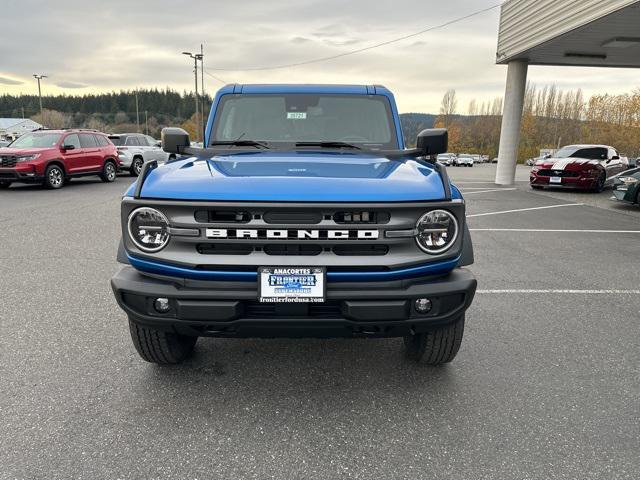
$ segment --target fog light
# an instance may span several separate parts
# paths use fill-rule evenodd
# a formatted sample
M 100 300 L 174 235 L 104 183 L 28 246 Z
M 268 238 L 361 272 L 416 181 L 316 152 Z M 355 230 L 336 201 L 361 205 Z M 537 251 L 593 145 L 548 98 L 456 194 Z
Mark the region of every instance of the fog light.
M 170 305 L 169 300 L 168 298 L 160 297 L 161 298 L 156 298 L 153 305 L 155 310 L 160 313 L 166 313 L 171 309 Z
M 429 312 L 432 308 L 432 302 L 427 298 L 420 298 L 415 300 L 414 307 L 417 312 L 421 314 L 425 314 Z

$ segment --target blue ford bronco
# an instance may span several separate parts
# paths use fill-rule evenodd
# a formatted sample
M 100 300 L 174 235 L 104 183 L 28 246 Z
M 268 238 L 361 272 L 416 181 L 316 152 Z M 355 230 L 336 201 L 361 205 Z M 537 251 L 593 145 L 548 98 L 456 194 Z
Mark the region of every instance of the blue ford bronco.
M 447 130 L 426 129 L 417 136 L 415 149 L 405 147 L 395 100 L 390 91 L 380 86 L 322 85 L 228 85 L 216 93 L 207 124 L 204 148 L 191 148 L 188 133 L 175 127 L 162 130 L 163 150 L 178 157 L 160 166 L 150 161 L 123 197 L 121 209 L 122 238 L 117 259 L 125 265 L 110 281 L 118 303 L 128 316 L 132 341 L 143 360 L 161 364 L 179 363 L 191 354 L 198 337 L 403 337 L 408 358 L 434 366 L 454 359 L 462 342 L 465 314 L 476 291 L 476 279 L 465 267 L 473 262 L 473 247 L 465 219 L 465 203 L 459 190 L 450 182 L 445 168 L 435 161 L 436 156 L 447 151 Z

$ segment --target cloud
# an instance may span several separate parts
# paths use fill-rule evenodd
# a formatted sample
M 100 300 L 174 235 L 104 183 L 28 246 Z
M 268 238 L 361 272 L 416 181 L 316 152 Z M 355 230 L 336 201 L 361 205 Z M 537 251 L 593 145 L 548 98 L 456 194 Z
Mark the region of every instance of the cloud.
M 1 72 L 0 93 L 38 92 L 32 73 L 45 73 L 52 77 L 43 83 L 43 94 L 74 93 L 65 89 L 86 89 L 81 92 L 100 92 L 141 87 L 169 87 L 181 92 L 193 90 L 193 63 L 181 51 L 197 51 L 204 42 L 205 66 L 212 74 L 232 83 L 341 83 L 384 84 L 393 91 L 402 111 L 437 111 L 443 94 L 449 88 L 456 88 L 461 109 L 473 97 L 479 102 L 504 94 L 506 67 L 494 65 L 499 13 L 497 9 L 429 33 L 361 53 L 291 68 L 252 71 L 248 68 L 298 63 L 333 56 L 379 43 L 446 22 L 487 6 L 488 0 L 450 0 L 446 2 L 429 2 L 429 15 L 412 15 L 424 11 L 425 0 L 395 0 L 393 9 L 381 2 L 362 0 L 245 0 L 241 9 L 233 2 L 206 2 L 191 0 L 180 2 L 181 22 L 172 22 L 172 10 L 159 7 L 165 0 L 112 0 L 100 3 L 100 15 L 87 6 L 86 0 L 66 0 L 55 7 L 38 0 L 2 2 L 3 41 L 0 45 Z M 528 70 L 530 81 L 541 84 L 555 83 L 564 88 L 582 87 L 586 95 L 599 91 L 619 92 L 631 90 L 637 83 L 637 71 L 629 69 L 590 71 L 578 68 L 532 67 Z M 212 93 L 220 86 L 214 78 L 204 77 L 207 93 Z M 28 16 L 24 15 L 25 5 L 33 5 Z M 219 71 L 215 68 L 237 68 L 237 71 Z
M 0 76 L 0 84 L 9 85 L 20 85 L 24 84 L 24 82 L 5 77 Z
M 299 36 L 297 36 L 290 39 L 291 43 L 298 44 L 300 44 L 309 42 L 313 41 L 311 39 Z
M 337 37 L 333 38 L 327 38 L 323 41 L 328 45 L 333 46 L 350 46 L 361 42 L 361 40 L 353 38 L 346 38 Z
M 60 81 L 62 82 L 57 82 L 56 85 L 61 88 L 72 89 L 77 89 L 86 88 L 89 86 L 88 85 L 80 83 L 73 82 L 67 81 Z

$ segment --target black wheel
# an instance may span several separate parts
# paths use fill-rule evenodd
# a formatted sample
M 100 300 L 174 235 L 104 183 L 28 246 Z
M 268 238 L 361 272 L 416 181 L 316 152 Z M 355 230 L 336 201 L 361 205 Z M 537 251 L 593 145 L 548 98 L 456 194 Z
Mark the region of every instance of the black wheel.
M 0 181 L 0 189 L 8 189 L 11 185 L 12 182 L 4 181 Z
M 463 316 L 453 323 L 444 327 L 428 332 L 405 336 L 404 341 L 407 356 L 411 360 L 429 365 L 438 365 L 450 362 L 454 359 L 460 347 L 462 340 L 464 328 L 465 317 Z
M 133 343 L 141 358 L 148 362 L 167 365 L 180 363 L 189 356 L 192 352 L 198 337 L 194 336 L 185 336 L 174 333 L 157 330 L 139 325 L 129 319 L 130 332 Z
M 142 168 L 144 164 L 144 160 L 140 157 L 135 157 L 132 161 L 131 167 L 130 168 L 130 172 L 131 176 L 139 176 L 142 170 Z
M 168 160 L 171 161 L 175 160 L 176 158 L 177 157 L 173 154 L 171 154 L 170 156 L 169 154 Z
M 115 181 L 116 177 L 116 166 L 114 162 L 108 159 L 103 166 L 102 173 L 99 175 L 103 182 L 110 183 Z
M 605 187 L 606 181 L 606 174 L 603 170 L 598 177 L 596 185 L 594 189 L 595 192 L 599 193 L 603 191 Z
M 44 184 L 47 188 L 54 189 L 59 189 L 64 185 L 65 181 L 65 175 L 63 170 L 60 166 L 56 165 L 49 165 L 45 172 Z

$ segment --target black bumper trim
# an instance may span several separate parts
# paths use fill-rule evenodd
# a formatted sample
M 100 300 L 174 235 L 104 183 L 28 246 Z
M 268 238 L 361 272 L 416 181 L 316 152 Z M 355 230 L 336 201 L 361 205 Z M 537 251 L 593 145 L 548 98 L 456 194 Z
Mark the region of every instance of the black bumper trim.
M 448 275 L 434 279 L 433 277 L 409 283 L 389 282 L 389 288 L 383 290 L 377 281 L 375 289 L 367 288 L 366 284 L 329 283 L 326 303 L 314 305 L 300 304 L 278 306 L 257 303 L 257 288 L 238 289 L 231 286 L 218 285 L 214 288 L 189 288 L 141 274 L 131 267 L 125 265 L 110 281 L 118 303 L 132 321 L 150 327 L 178 332 L 187 335 L 230 337 L 346 337 L 361 336 L 392 337 L 430 330 L 454 321 L 462 316 L 473 300 L 477 283 L 472 273 L 465 269 L 456 269 Z M 433 307 L 428 314 L 420 315 L 413 308 L 413 299 L 425 297 L 432 299 Z M 170 298 L 171 310 L 164 314 L 156 313 L 152 304 L 156 297 Z

